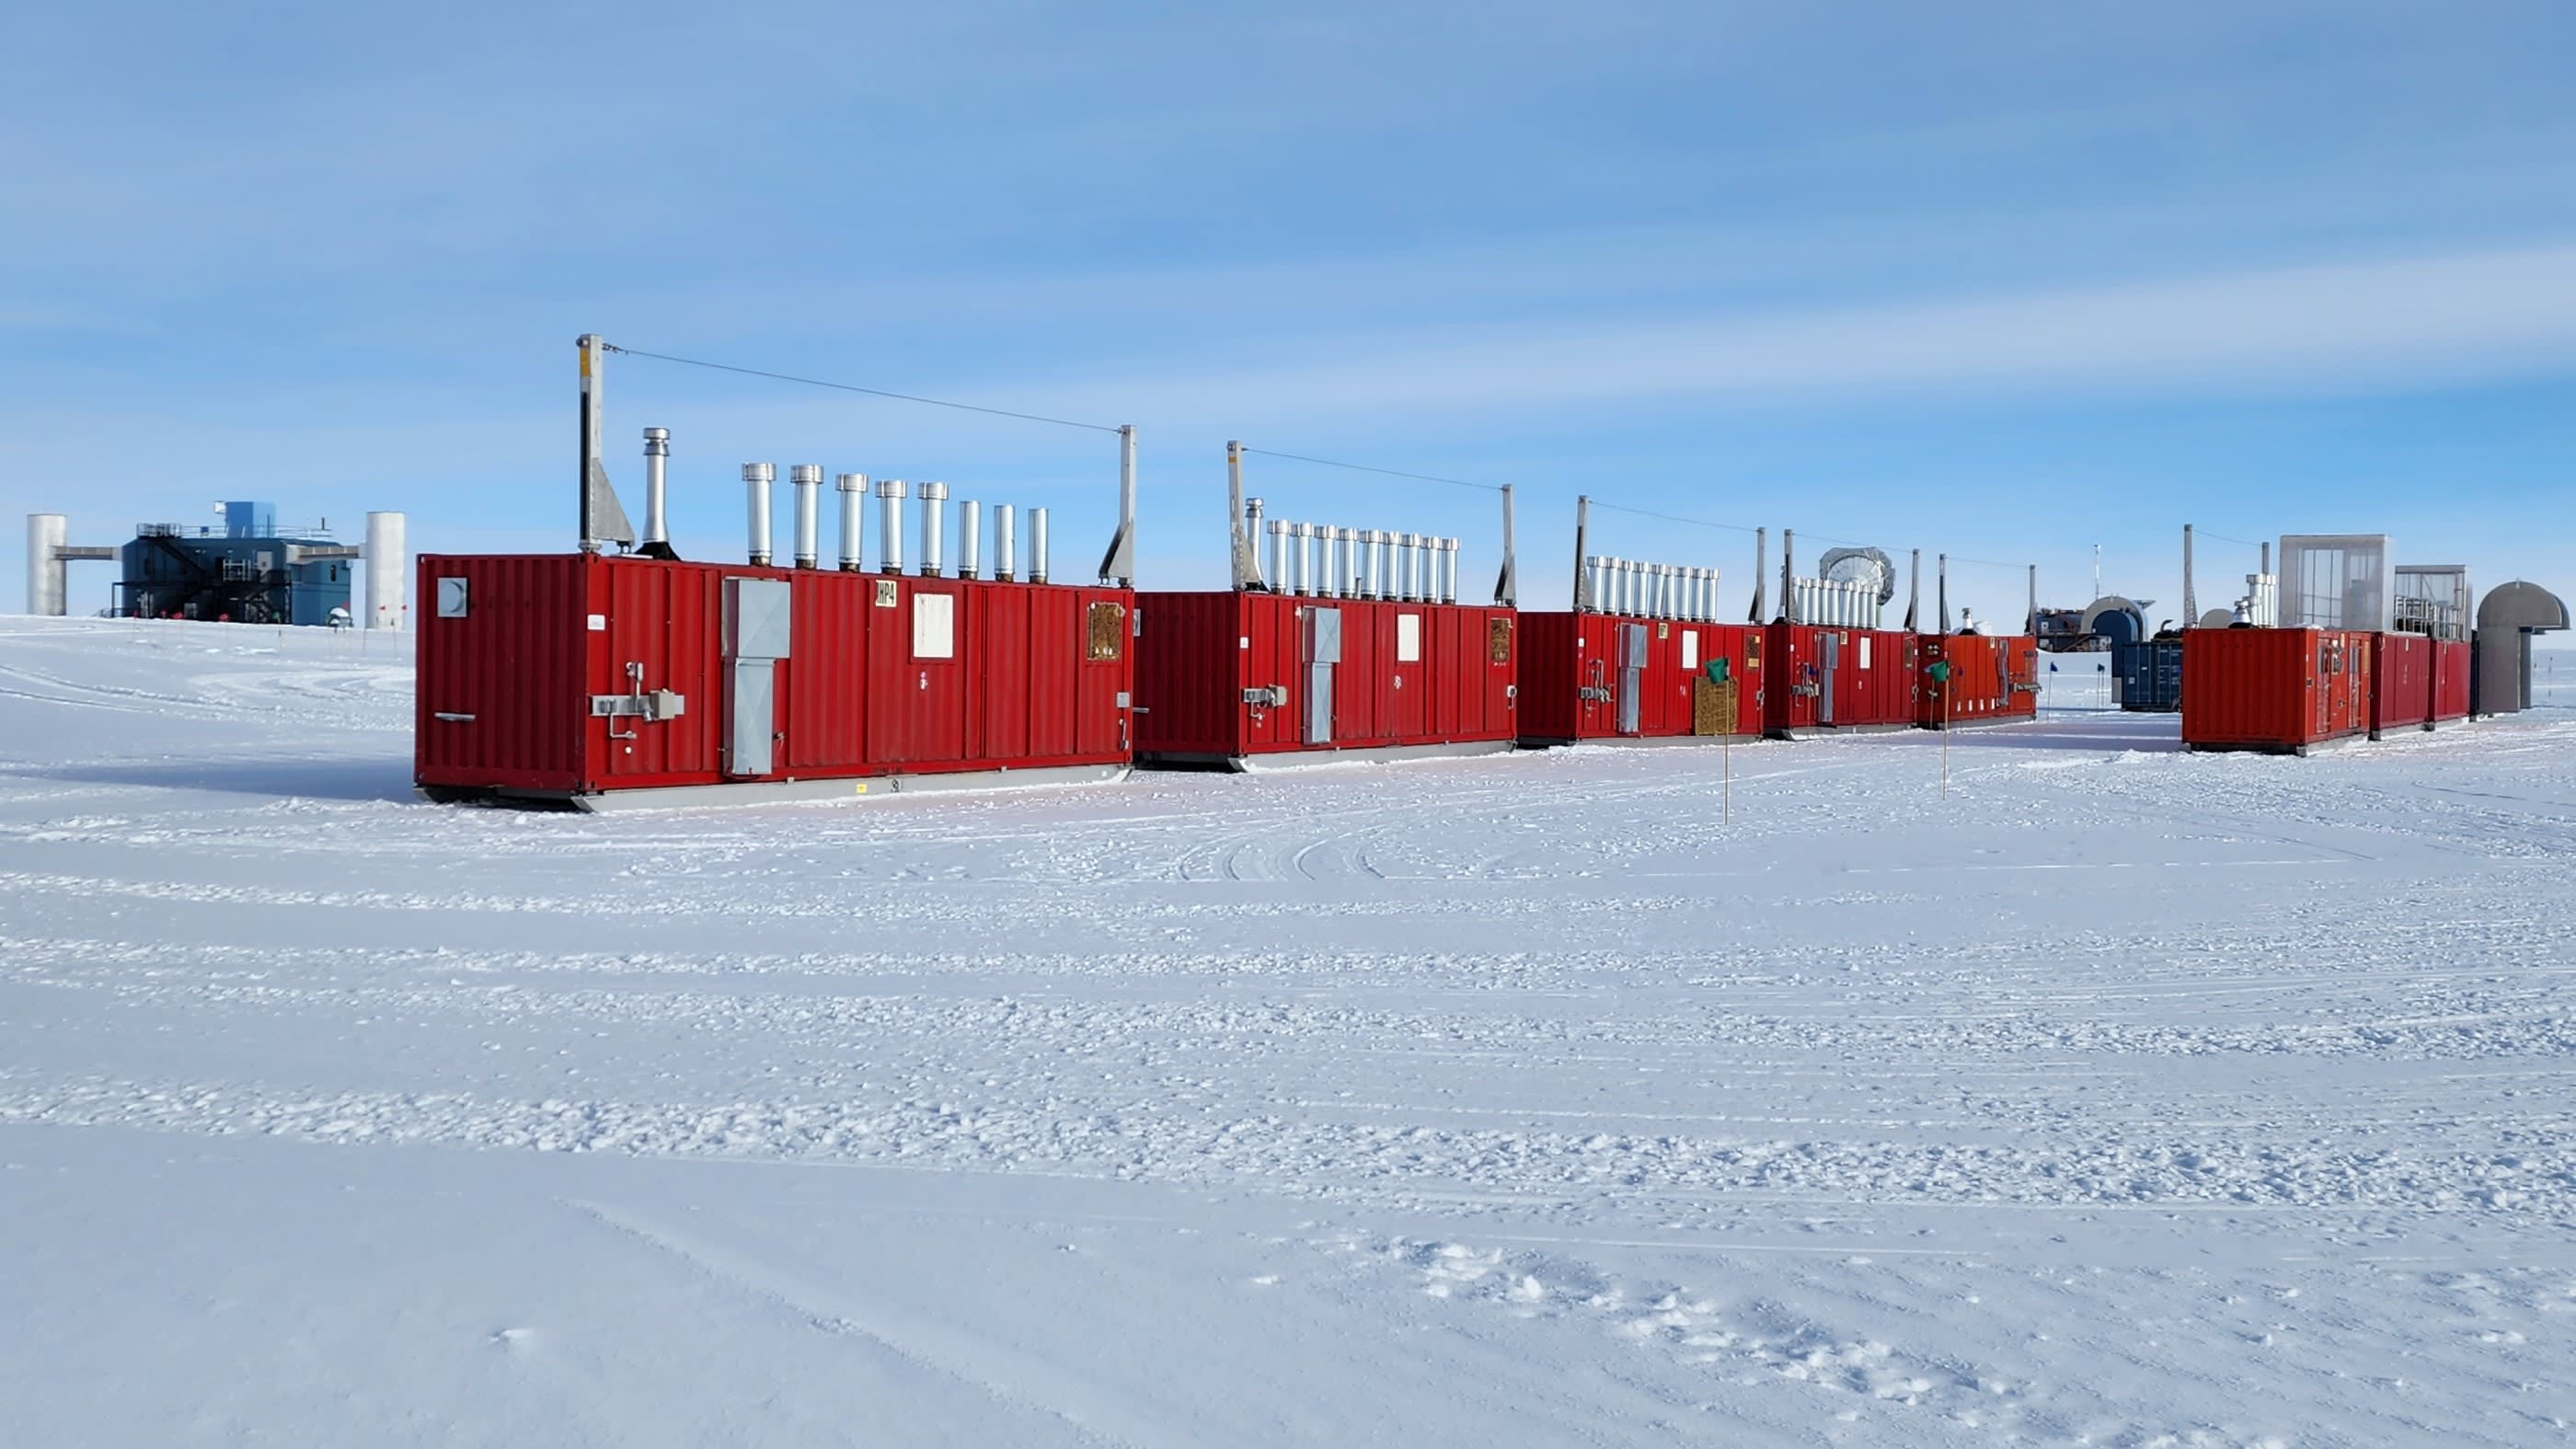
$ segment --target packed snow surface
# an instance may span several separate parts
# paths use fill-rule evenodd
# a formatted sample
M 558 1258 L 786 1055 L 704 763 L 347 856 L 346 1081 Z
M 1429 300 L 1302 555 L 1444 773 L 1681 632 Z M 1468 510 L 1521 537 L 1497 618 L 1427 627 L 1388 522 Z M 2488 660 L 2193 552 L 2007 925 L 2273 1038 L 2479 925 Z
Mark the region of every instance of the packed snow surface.
M 2576 696 L 2522 716 L 2295 759 L 2180 753 L 2173 718 L 2062 710 L 2032 727 L 1733 747 L 1639 747 L 800 806 L 588 816 L 431 807 L 409 795 L 411 663 L 400 639 L 220 626 L 10 619 L 0 627 L 0 1434 L 6 1444 L 1731 1445 L 2562 1444 L 2576 1415 Z

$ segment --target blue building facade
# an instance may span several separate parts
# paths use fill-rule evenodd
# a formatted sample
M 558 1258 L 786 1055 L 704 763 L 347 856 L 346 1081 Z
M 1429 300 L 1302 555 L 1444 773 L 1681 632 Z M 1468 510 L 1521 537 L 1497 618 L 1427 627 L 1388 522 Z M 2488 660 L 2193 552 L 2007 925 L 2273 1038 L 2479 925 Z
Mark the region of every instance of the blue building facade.
M 169 524 L 144 524 L 120 552 L 121 573 L 115 611 L 122 616 L 277 624 L 317 625 L 346 620 L 360 548 L 335 542 L 321 529 L 280 532 L 273 502 L 223 503 L 221 526 L 191 530 Z

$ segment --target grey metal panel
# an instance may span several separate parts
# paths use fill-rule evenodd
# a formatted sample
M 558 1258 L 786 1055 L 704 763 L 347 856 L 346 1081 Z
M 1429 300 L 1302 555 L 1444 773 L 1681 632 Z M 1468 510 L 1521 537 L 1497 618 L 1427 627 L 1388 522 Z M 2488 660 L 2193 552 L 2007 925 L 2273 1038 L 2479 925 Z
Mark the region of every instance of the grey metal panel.
M 1329 744 L 1333 739 L 1334 681 L 1335 663 L 1315 662 L 1307 665 L 1303 739 L 1306 744 Z
M 724 581 L 724 656 L 729 660 L 745 661 L 785 659 L 791 656 L 791 590 L 787 581 L 728 576 Z
M 773 771 L 774 699 L 773 663 L 767 660 L 736 661 L 729 667 L 726 707 L 726 774 L 741 777 L 769 775 Z
M 1818 723 L 1829 725 L 1835 723 L 1835 674 L 1839 665 L 1840 647 L 1843 637 L 1839 631 L 1826 631 L 1819 635 L 1820 686 L 1818 708 Z
M 1620 673 L 1616 728 L 1620 733 L 1634 734 L 1640 730 L 1640 696 L 1642 692 L 1642 673 L 1646 658 L 1647 631 L 1644 625 L 1623 623 L 1618 626 Z
M 1332 665 L 1342 661 L 1342 611 L 1337 608 L 1310 608 L 1305 611 L 1306 619 L 1305 637 L 1306 653 L 1305 662 L 1311 665 Z

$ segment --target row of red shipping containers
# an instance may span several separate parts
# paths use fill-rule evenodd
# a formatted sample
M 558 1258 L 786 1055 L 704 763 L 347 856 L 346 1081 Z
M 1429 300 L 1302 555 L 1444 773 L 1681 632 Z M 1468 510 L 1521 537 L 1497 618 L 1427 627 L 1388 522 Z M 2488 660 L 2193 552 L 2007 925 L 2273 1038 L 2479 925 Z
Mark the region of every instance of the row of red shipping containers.
M 2431 729 L 2438 723 L 2466 718 L 2470 711 L 2472 647 L 2467 640 L 2444 640 L 2421 634 L 2385 632 L 2372 634 L 2372 700 L 2368 731 L 2373 739 L 2390 730 Z
M 1133 596 L 1129 590 L 705 564 L 576 554 L 533 556 L 422 556 L 416 728 L 416 779 L 428 790 L 579 799 L 621 790 L 734 783 L 856 780 L 965 772 L 1125 766 L 1130 759 Z M 789 615 L 779 658 L 756 671 L 767 685 L 768 747 L 727 733 L 738 707 L 749 707 L 726 635 L 727 580 L 777 581 Z
M 1937 634 L 1921 636 L 1919 655 L 1924 672 L 1916 722 L 1925 729 L 1941 729 L 2036 719 L 2039 686 L 2037 639 L 2032 636 L 1997 636 Z M 1948 678 L 1938 682 L 1929 676 L 1933 665 L 1947 663 Z
M 1528 744 L 1563 744 L 1592 739 L 1689 737 L 1695 734 L 1697 681 L 1708 678 L 1712 663 L 1721 660 L 1737 688 L 1737 714 L 1725 732 L 1757 736 L 1764 730 L 1763 674 L 1766 628 L 1596 613 L 1554 612 L 1521 615 L 1522 651 L 1519 672 L 1519 739 Z
M 1502 606 L 1204 591 L 1138 594 L 1137 758 L 1164 763 L 1240 764 L 1262 756 L 1331 751 L 1468 753 L 1507 749 L 1516 741 L 1520 646 L 1516 611 Z

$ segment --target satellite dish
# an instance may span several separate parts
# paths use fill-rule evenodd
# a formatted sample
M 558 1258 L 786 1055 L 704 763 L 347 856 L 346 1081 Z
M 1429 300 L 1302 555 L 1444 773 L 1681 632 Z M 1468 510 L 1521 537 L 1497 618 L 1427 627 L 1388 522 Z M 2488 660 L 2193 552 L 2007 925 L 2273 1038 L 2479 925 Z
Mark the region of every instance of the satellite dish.
M 1819 577 L 1845 583 L 1874 583 L 1877 588 L 1877 602 L 1884 607 L 1892 598 L 1894 585 L 1894 566 L 1886 553 L 1874 547 L 1837 547 L 1822 554 L 1819 561 Z
M 2214 608 L 2204 612 L 2197 622 L 2197 627 L 2206 628 L 2230 628 L 2236 621 L 2236 615 L 2232 610 L 2224 608 Z

